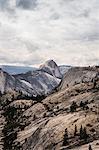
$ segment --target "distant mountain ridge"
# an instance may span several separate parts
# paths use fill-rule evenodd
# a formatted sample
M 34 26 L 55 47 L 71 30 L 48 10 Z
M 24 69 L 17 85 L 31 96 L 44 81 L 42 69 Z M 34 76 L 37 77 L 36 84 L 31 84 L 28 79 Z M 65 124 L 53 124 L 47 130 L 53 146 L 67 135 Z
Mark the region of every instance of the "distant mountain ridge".
M 62 75 L 57 64 L 52 60 L 50 60 L 46 62 L 37 70 L 28 71 L 28 72 L 15 75 L 12 75 L 6 72 L 4 72 L 1 68 L 0 73 L 0 89 L 1 93 L 8 92 L 6 91 L 11 91 L 15 90 L 16 91 L 20 91 L 24 94 L 32 96 L 36 96 L 35 97 L 39 95 L 46 95 L 50 93 L 60 84 L 62 77 Z
M 29 71 L 39 70 L 39 69 L 35 67 L 25 66 L 18 66 L 4 65 L 0 65 L 0 68 L 4 71 L 12 75 L 18 74 L 25 73 Z M 60 71 L 63 76 L 68 70 L 69 69 L 72 67 L 68 65 L 60 65 L 59 68 Z M 40 67 L 41 67 L 41 66 L 40 65 Z M 43 69 L 44 69 L 44 68 L 43 67 Z
M 4 69 L 4 71 L 9 73 L 10 74 L 18 74 L 25 73 L 29 71 L 37 70 L 38 69 L 34 67 L 24 66 L 16 66 L 4 65 L 0 65 L 0 69 L 1 67 L 3 71 Z

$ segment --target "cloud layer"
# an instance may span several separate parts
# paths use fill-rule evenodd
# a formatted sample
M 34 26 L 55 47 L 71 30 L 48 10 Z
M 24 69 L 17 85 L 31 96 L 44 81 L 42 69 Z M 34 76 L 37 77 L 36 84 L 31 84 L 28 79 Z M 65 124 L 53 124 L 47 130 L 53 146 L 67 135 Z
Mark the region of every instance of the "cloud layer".
M 33 65 L 37 65 L 43 62 L 48 59 L 53 59 L 60 64 L 83 65 L 92 65 L 99 64 L 99 28 L 98 30 L 99 24 L 99 2 L 96 0 L 55 0 L 4 0 L 0 0 L 0 63 L 3 64 Z

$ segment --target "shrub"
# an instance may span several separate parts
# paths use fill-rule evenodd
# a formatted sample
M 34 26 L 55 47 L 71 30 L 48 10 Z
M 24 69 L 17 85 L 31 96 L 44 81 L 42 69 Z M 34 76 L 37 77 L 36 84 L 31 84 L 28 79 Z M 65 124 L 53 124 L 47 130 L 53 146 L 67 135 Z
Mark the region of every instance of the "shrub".
M 75 112 L 78 106 L 77 106 L 76 102 L 73 101 L 72 105 L 70 107 L 70 112 Z

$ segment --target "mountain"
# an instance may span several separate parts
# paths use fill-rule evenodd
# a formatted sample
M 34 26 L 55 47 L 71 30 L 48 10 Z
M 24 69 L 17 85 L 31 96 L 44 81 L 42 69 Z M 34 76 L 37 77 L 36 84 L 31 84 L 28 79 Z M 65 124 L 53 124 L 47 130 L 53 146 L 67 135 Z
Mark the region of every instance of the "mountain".
M 33 71 L 38 69 L 33 67 L 17 66 L 13 66 L 5 65 L 0 65 L 0 68 L 6 72 L 10 74 L 18 74 L 25 73 L 29 71 Z
M 16 75 L 11 75 L 5 72 L 1 69 L 0 76 L 0 90 L 2 93 L 10 91 L 19 91 L 26 95 L 33 96 L 35 97 L 39 95 L 46 95 L 50 93 L 58 86 L 61 81 L 62 76 L 59 69 L 57 65 L 54 61 L 50 60 L 50 61 L 45 62 L 39 70 L 31 71 L 29 71 L 29 72 Z
M 34 71 L 39 69 L 34 67 L 30 67 L 26 66 L 28 67 L 24 66 L 18 66 L 4 65 L 0 65 L 0 68 L 4 71 L 10 74 L 12 74 L 12 75 L 25 73 L 29 71 Z M 68 71 L 69 68 L 70 70 L 71 66 L 64 65 L 60 65 L 62 66 L 59 66 L 60 73 L 63 75 Z M 47 62 L 48 62 L 48 61 L 47 60 Z
M 52 60 L 48 60 L 47 62 L 46 60 L 46 63 L 40 66 L 40 69 L 55 77 L 58 78 L 60 78 L 61 80 L 62 76 L 62 75 L 59 68 L 56 63 Z
M 71 66 L 66 65 L 63 65 L 59 66 L 60 71 L 63 76 L 71 67 Z
M 23 99 L 19 98 L 17 92 L 10 93 L 6 93 L 0 97 L 0 135 L 1 133 L 0 142 L 0 148 L 1 150 L 5 149 L 9 150 L 14 149 L 21 150 L 21 149 L 25 150 L 29 149 L 36 150 L 65 150 L 69 149 L 74 150 L 89 150 L 89 143 L 93 150 L 99 150 L 99 114 L 98 116 L 99 110 L 99 68 L 93 67 L 75 67 L 68 70 L 63 77 L 61 82 L 59 86 L 56 91 L 57 92 L 52 93 L 45 98 L 41 101 L 34 101 L 31 99 L 27 99 L 27 96 Z M 32 81 L 33 76 L 39 79 L 43 72 L 43 76 L 45 80 L 45 74 L 54 78 L 55 78 L 56 74 L 52 76 L 53 72 L 49 71 L 49 65 L 48 61 L 48 68 L 47 72 L 43 70 L 36 72 L 29 72 L 26 74 L 22 74 L 14 77 L 18 80 L 28 80 L 28 82 Z M 8 75 L 7 78 L 13 80 L 13 77 Z M 3 76 L 6 74 L 1 71 L 1 75 Z M 2 77 L 2 83 L 4 80 Z M 50 73 L 48 75 L 48 70 Z

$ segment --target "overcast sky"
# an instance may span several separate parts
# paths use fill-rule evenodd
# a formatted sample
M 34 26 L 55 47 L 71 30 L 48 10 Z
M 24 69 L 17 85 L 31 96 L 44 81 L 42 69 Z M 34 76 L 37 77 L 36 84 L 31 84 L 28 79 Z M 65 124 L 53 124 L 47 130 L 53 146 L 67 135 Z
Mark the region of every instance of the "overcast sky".
M 99 0 L 0 0 L 0 64 L 24 65 L 32 65 L 37 66 L 45 61 L 49 59 L 54 59 L 58 64 L 79 65 L 94 65 L 99 64 Z

